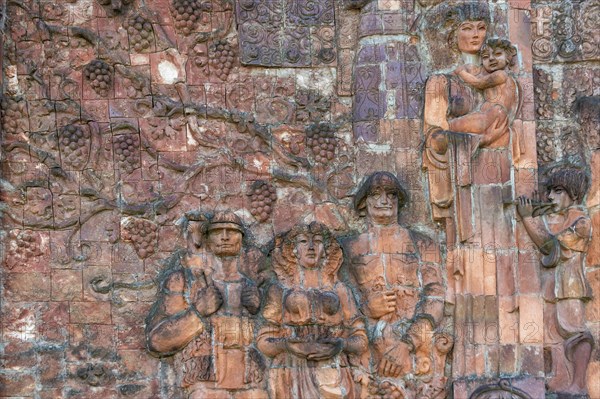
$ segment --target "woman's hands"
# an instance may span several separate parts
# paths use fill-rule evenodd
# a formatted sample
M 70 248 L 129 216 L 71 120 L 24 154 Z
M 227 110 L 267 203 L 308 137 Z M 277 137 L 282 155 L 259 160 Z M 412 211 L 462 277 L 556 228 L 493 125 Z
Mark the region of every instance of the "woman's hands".
M 342 352 L 345 346 L 345 340 L 341 338 L 325 338 L 310 342 L 288 339 L 286 343 L 286 348 L 288 351 L 296 356 L 313 361 L 320 361 L 332 358 L 341 352 Z

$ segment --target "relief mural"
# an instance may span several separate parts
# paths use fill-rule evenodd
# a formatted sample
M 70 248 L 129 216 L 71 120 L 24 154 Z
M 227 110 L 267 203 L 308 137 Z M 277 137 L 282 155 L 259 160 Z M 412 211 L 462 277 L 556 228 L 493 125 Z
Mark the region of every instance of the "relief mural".
M 98 397 L 240 399 L 392 398 L 397 399 L 579 399 L 600 397 L 600 58 L 597 31 L 600 9 L 593 1 L 497 2 L 374 0 L 22 0 L 0 0 L 1 117 L 0 198 L 2 265 L 0 272 L 0 396 L 37 398 Z

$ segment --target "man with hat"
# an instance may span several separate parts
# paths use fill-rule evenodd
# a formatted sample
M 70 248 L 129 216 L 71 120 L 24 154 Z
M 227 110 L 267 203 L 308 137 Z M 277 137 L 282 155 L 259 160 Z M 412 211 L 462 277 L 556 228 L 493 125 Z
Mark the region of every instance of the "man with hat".
M 264 363 L 259 352 L 252 347 L 253 337 L 253 320 L 260 307 L 260 297 L 258 287 L 258 270 L 262 255 L 256 248 L 243 245 L 245 230 L 239 217 L 230 211 L 220 211 L 203 223 L 193 225 L 195 229 L 196 243 L 193 250 L 179 256 L 179 263 L 174 261 L 162 280 L 158 299 L 147 318 L 146 335 L 149 350 L 159 356 L 176 354 L 175 367 L 189 398 L 208 398 L 217 399 L 241 396 L 245 398 L 266 398 L 266 392 L 261 388 Z

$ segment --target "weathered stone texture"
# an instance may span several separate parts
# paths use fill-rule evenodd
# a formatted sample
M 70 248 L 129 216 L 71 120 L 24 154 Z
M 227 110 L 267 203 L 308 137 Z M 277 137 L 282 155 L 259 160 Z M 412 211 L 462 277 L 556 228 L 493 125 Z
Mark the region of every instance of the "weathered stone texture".
M 594 295 L 574 299 L 584 305 L 585 329 L 597 343 L 586 373 L 590 398 L 600 397 L 600 63 L 600 8 L 596 1 L 515 1 L 472 4 L 431 0 L 93 0 L 0 2 L 1 125 L 0 192 L 2 258 L 0 298 L 0 397 L 107 397 L 158 398 L 195 396 L 204 398 L 327 397 L 346 391 L 346 397 L 426 397 L 502 395 L 512 387 L 536 399 L 563 382 L 550 370 L 556 342 L 544 335 L 544 326 L 566 323 L 545 299 L 547 283 L 560 280 L 541 264 L 544 257 L 516 209 L 519 198 L 539 189 L 545 202 L 545 181 L 556 172 L 571 167 L 587 172 L 591 186 L 581 209 L 592 230 L 586 253 L 574 248 Z M 307 244 L 293 234 L 319 222 L 320 234 L 305 232 L 313 248 L 322 234 L 330 241 L 315 272 L 299 254 Z M 485 43 L 515 60 L 494 70 L 479 58 Z M 378 221 L 376 213 L 391 203 L 390 190 L 405 197 L 392 220 Z M 216 245 L 220 233 L 244 232 L 237 251 Z M 395 178 L 360 193 L 368 175 L 389 171 Z M 170 329 L 164 326 L 181 310 L 190 318 Z M 272 339 L 285 337 L 284 349 L 260 339 L 259 330 Z M 480 82 L 493 73 L 502 77 L 502 85 Z M 235 217 L 218 221 L 224 210 L 235 211 Z M 311 381 L 294 392 L 294 380 Z M 334 360 L 332 369 L 311 367 Z M 492 37 L 509 40 L 509 44 L 487 41 Z M 293 366 L 289 376 L 278 362 Z M 276 274 L 285 265 L 293 275 Z M 281 299 L 298 293 L 291 305 Z M 179 337 L 174 349 L 168 338 Z

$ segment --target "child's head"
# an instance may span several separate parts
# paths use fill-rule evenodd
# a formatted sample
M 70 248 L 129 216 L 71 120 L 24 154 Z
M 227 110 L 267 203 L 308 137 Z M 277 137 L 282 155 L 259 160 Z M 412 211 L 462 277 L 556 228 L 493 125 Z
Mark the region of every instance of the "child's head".
M 589 179 L 585 172 L 581 170 L 569 168 L 565 168 L 552 173 L 545 184 L 547 193 L 549 199 L 556 204 L 557 210 L 565 208 L 565 202 L 570 202 L 578 204 L 581 204 L 589 188 Z M 562 201 L 560 200 L 562 195 L 563 199 Z
M 483 66 L 486 71 L 491 73 L 498 70 L 502 70 L 509 66 L 513 66 L 515 62 L 515 58 L 517 51 L 515 47 L 508 40 L 495 38 L 493 39 L 489 39 L 485 42 L 480 51 Z

